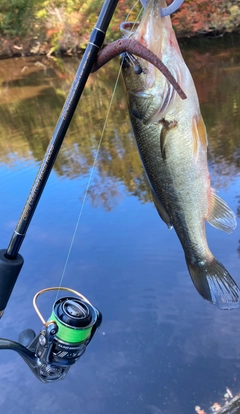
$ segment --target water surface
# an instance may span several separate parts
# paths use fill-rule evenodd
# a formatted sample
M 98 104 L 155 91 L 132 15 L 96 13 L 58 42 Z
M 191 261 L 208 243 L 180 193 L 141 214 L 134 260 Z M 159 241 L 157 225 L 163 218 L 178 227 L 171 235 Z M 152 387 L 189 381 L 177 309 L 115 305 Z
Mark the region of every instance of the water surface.
M 208 413 L 211 405 L 217 400 L 221 405 L 227 385 L 235 395 L 240 389 L 240 339 L 239 310 L 221 311 L 202 299 L 194 288 L 187 270 L 182 249 L 174 231 L 169 231 L 156 213 L 131 131 L 123 87 L 120 80 L 112 106 L 77 233 L 62 284 L 80 291 L 103 313 L 103 324 L 80 361 L 72 367 L 64 381 L 48 385 L 38 382 L 20 357 L 11 351 L 0 351 L 0 410 L 9 414 L 47 413 L 124 414 L 190 414 L 195 412 L 194 406 L 199 405 Z M 20 331 L 31 326 L 38 333 L 42 325 L 32 307 L 32 298 L 38 290 L 59 284 L 95 156 L 118 71 L 118 61 L 110 63 L 97 74 L 91 75 L 78 108 L 21 249 L 25 262 L 1 323 L 1 336 L 17 340 Z M 6 248 L 50 139 L 78 64 L 76 59 L 54 62 L 43 59 L 22 58 L 0 61 L 0 210 L 1 248 Z M 223 47 L 220 39 L 216 42 L 207 41 L 202 48 L 185 46 L 184 56 L 194 77 L 209 138 L 209 163 L 213 185 L 236 213 L 240 211 L 240 83 L 240 50 L 230 45 Z M 240 284 L 239 259 L 239 227 L 230 236 L 207 225 L 209 245 L 216 257 L 223 262 L 235 280 Z M 39 300 L 40 309 L 47 319 L 56 295 L 48 293 Z

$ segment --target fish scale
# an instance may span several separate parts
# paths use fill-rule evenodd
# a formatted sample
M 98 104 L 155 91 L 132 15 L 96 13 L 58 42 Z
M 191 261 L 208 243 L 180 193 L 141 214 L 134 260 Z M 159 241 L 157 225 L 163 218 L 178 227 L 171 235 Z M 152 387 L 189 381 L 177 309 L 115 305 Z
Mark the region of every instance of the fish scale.
M 124 36 L 128 35 L 142 43 L 160 58 L 168 68 L 187 96 L 187 100 L 182 100 L 161 72 L 149 63 L 141 59 L 137 60 L 143 70 L 136 74 L 128 58 L 123 56 L 122 72 L 127 94 L 129 113 L 135 138 L 143 165 L 145 169 L 152 191 L 155 205 L 159 214 L 169 227 L 173 226 L 184 250 L 186 261 L 190 275 L 197 290 L 203 297 L 222 309 L 232 309 L 240 306 L 240 292 L 237 285 L 223 265 L 213 256 L 208 246 L 206 235 L 206 220 L 214 226 L 229 233 L 236 227 L 236 219 L 234 214 L 224 201 L 219 198 L 211 188 L 207 160 L 207 136 L 205 126 L 201 115 L 197 93 L 190 73 L 182 57 L 172 26 L 170 17 L 161 17 L 159 7 L 166 7 L 166 1 L 150 0 L 144 12 L 140 23 L 133 27 L 136 32 L 124 32 Z

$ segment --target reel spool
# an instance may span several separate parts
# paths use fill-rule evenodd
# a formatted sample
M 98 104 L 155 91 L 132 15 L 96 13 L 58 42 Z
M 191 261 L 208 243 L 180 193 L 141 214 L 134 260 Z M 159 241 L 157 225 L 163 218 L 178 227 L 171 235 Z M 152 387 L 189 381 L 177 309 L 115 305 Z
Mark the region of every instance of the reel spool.
M 64 378 L 71 366 L 82 356 L 93 337 L 102 320 L 102 315 L 85 297 L 78 292 L 69 288 L 57 287 L 43 289 L 34 296 L 33 305 L 39 317 L 43 324 L 43 327 L 38 335 L 31 329 L 27 329 L 20 333 L 18 342 L 11 341 L 6 339 L 0 339 L 0 349 L 11 349 L 19 353 L 37 378 L 41 381 L 45 383 L 56 381 Z M 36 301 L 39 295 L 52 290 L 63 290 L 73 293 L 76 297 L 69 296 L 58 299 L 53 305 L 52 313 L 48 321 L 45 321 L 37 306 Z

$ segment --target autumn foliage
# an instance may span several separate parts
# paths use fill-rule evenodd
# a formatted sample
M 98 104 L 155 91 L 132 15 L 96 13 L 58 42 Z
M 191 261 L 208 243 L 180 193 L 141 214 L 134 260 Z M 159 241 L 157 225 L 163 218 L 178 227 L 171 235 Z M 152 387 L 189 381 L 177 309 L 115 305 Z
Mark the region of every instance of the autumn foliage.
M 95 24 L 103 2 L 98 0 L 1 0 L 0 5 L 0 55 L 15 53 L 22 48 L 32 53 L 55 53 L 62 52 L 71 54 L 85 48 L 91 31 Z M 212 34 L 222 34 L 226 32 L 240 31 L 240 13 L 239 0 L 185 0 L 180 9 L 172 16 L 173 24 L 178 36 L 188 36 Z M 120 37 L 119 27 L 120 23 L 128 18 L 129 20 L 137 19 L 141 8 L 140 1 L 131 12 L 135 0 L 120 0 L 110 25 L 106 39 L 107 43 Z
M 198 0 L 194 1 L 190 0 L 185 0 L 185 1 L 179 10 L 173 15 L 173 24 L 178 35 L 185 35 L 189 36 L 213 33 L 213 34 L 237 31 L 240 31 L 240 4 L 239 0 L 215 0 L 211 1 L 207 0 Z

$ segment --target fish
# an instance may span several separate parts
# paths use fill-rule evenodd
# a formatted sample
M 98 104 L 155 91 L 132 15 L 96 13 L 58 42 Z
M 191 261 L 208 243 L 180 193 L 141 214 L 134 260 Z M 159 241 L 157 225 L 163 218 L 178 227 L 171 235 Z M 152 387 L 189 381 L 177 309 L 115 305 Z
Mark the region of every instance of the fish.
M 186 264 L 194 285 L 201 296 L 220 309 L 231 309 L 240 307 L 238 286 L 224 266 L 213 255 L 208 245 L 206 235 L 206 220 L 213 226 L 230 234 L 236 227 L 236 216 L 225 201 L 220 198 L 212 187 L 208 168 L 207 153 L 208 140 L 206 128 L 201 113 L 197 92 L 190 72 L 183 59 L 172 25 L 170 16 L 161 17 L 159 7 L 166 7 L 166 0 L 149 0 L 148 4 L 143 13 L 140 23 L 127 25 L 122 24 L 121 28 L 123 37 L 129 37 L 138 41 L 154 53 L 166 66 L 186 94 L 186 99 L 181 98 L 163 74 L 150 63 L 140 58 L 136 60 L 141 69 L 136 71 L 136 65 L 127 53 L 121 55 L 122 76 L 126 91 L 130 120 L 138 149 L 151 189 L 154 203 L 159 215 L 169 228 L 174 228 L 182 246 L 185 256 Z

